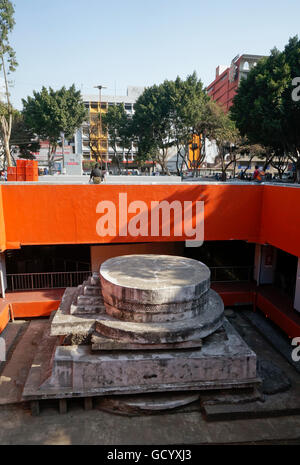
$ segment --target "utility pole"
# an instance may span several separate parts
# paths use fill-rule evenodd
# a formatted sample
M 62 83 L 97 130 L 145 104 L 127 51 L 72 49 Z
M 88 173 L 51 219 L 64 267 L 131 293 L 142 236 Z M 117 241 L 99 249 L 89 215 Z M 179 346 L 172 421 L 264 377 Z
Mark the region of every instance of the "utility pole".
M 100 147 L 101 165 L 101 172 L 102 170 L 102 157 L 101 150 L 102 132 L 102 117 L 101 100 L 101 90 L 104 89 L 108 88 L 101 85 L 97 85 L 99 86 L 94 86 L 94 87 L 99 89 L 99 97 L 100 115 Z M 105 154 L 105 169 L 107 172 L 107 154 Z

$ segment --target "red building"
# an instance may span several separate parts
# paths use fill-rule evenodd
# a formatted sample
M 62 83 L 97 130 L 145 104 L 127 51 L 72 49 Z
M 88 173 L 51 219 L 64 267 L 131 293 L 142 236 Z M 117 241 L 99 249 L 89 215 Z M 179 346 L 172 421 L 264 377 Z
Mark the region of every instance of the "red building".
M 219 65 L 216 69 L 216 77 L 214 81 L 207 86 L 207 93 L 212 99 L 220 104 L 225 110 L 227 112 L 231 106 L 239 84 L 242 78 L 247 78 L 247 75 L 250 69 L 254 67 L 263 56 L 259 55 L 251 55 L 245 54 L 240 56 L 238 55 L 233 59 L 229 67 Z

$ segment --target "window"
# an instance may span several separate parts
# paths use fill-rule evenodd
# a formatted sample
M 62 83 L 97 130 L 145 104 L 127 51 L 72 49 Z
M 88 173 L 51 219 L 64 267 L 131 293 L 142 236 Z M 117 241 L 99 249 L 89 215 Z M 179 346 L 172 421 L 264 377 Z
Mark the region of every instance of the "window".
M 98 103 L 92 102 L 91 104 L 91 108 L 94 109 L 98 109 Z
M 125 110 L 130 110 L 131 112 L 132 108 L 132 104 L 128 103 L 125 103 Z

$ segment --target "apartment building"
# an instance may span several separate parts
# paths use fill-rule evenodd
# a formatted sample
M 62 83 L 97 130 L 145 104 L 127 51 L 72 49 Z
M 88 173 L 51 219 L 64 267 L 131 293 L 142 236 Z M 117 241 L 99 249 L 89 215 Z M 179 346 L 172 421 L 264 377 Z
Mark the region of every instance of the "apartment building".
M 102 167 L 113 172 L 117 169 L 113 162 L 114 151 L 110 145 L 107 134 L 103 130 L 101 117 L 105 114 L 110 106 L 120 104 L 124 105 L 125 111 L 131 116 L 134 111 L 134 104 L 138 98 L 144 91 L 144 87 L 128 86 L 126 96 L 101 95 L 99 94 L 89 95 L 83 95 L 83 100 L 88 110 L 88 119 L 75 134 L 75 152 L 82 154 L 83 166 L 85 161 L 89 162 L 98 160 L 102 163 Z M 131 169 L 135 166 L 134 162 L 137 150 L 133 145 L 127 161 L 123 148 L 119 148 L 117 155 L 120 161 L 121 166 L 125 169 Z

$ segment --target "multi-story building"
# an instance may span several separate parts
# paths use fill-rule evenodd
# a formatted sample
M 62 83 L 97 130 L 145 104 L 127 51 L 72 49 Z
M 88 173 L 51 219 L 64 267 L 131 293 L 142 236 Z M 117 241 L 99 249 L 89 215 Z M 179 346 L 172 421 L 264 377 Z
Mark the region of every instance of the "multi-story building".
M 219 65 L 216 69 L 216 76 L 214 81 L 207 86 L 207 94 L 224 109 L 226 113 L 228 112 L 233 103 L 233 99 L 236 94 L 241 79 L 246 79 L 249 72 L 257 63 L 261 59 L 265 57 L 261 55 L 242 54 L 244 55 L 237 55 L 231 62 L 230 66 Z M 249 159 L 246 155 L 245 157 L 239 157 L 237 165 L 234 170 L 233 166 L 228 168 L 228 175 L 233 176 L 238 172 L 245 170 L 248 165 L 248 173 L 253 172 L 256 165 L 261 166 L 264 164 L 261 158 L 256 157 L 249 161 Z M 220 164 L 216 163 L 212 163 L 210 166 L 210 171 L 220 171 Z M 212 148 L 212 157 L 216 159 L 218 150 L 215 145 Z M 277 171 L 271 167 L 268 167 L 268 173 L 273 174 Z
M 232 61 L 230 66 L 219 65 L 216 69 L 216 76 L 214 81 L 207 86 L 207 92 L 209 96 L 223 107 L 226 112 L 228 111 L 232 104 L 233 99 L 235 95 L 241 79 L 246 78 L 248 73 L 257 63 L 257 62 L 265 56 L 257 55 L 244 54 L 240 56 L 238 54 Z
M 109 143 L 108 135 L 103 130 L 101 118 L 107 111 L 109 106 L 123 104 L 126 112 L 131 116 L 134 111 L 134 104 L 145 88 L 141 87 L 128 86 L 126 96 L 98 95 L 84 95 L 83 100 L 88 110 L 88 119 L 75 134 L 75 149 L 76 153 L 82 153 L 83 161 L 93 161 L 98 160 L 110 170 L 114 170 L 112 163 L 114 152 Z M 129 169 L 135 167 L 134 162 L 137 149 L 133 144 L 127 161 L 124 150 L 121 148 L 116 152 L 121 164 L 128 169 L 127 163 L 131 165 Z

